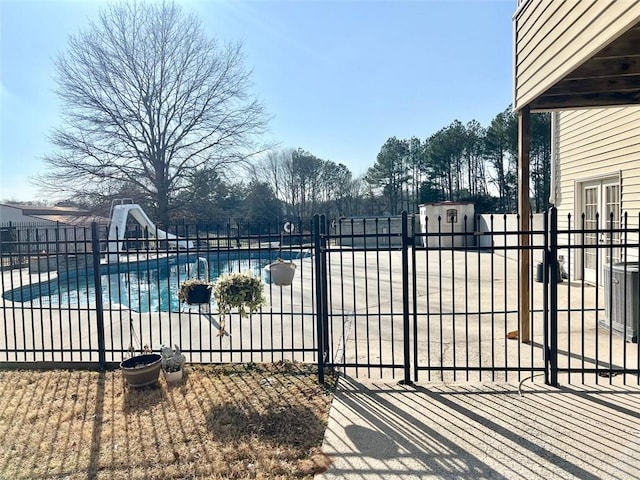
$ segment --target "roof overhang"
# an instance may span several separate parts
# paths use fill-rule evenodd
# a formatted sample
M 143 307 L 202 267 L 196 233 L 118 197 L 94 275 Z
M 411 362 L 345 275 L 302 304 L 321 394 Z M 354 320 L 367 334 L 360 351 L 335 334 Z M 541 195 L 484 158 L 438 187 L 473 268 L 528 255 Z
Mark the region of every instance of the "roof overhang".
M 640 104 L 640 23 L 639 22 L 592 56 L 585 62 L 570 72 L 533 100 L 529 105 L 532 111 L 543 111 L 636 104 Z

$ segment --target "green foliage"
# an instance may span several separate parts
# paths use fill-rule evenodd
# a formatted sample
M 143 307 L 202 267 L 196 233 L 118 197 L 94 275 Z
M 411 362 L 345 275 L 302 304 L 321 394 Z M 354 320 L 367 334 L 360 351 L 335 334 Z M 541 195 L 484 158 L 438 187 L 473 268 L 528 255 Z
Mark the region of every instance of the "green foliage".
M 419 204 L 428 203 L 441 202 L 445 200 L 444 192 L 435 183 L 432 179 L 428 179 L 420 184 L 419 195 Z
M 485 141 L 485 154 L 486 160 L 494 173 L 493 182 L 498 191 L 498 201 L 497 211 L 505 213 L 517 210 L 517 186 L 515 180 L 517 176 L 517 120 L 511 109 L 508 108 L 493 118 L 486 132 Z
M 269 233 L 269 227 L 279 223 L 279 218 L 282 212 L 282 202 L 276 198 L 270 186 L 265 182 L 254 180 L 247 187 L 245 191 L 245 196 L 241 204 L 240 210 L 244 220 L 249 223 L 250 233 L 255 234 L 262 234 Z
M 376 188 L 381 192 L 386 204 L 386 213 L 395 215 L 405 208 L 406 187 L 407 183 L 410 179 L 409 143 L 405 140 L 399 140 L 395 137 L 391 137 L 385 142 L 377 156 L 376 161 L 373 166 L 369 168 L 365 177 L 365 181 L 372 187 Z
M 499 198 L 488 195 L 469 195 L 467 196 L 462 196 L 459 201 L 468 202 L 473 202 L 474 204 L 476 214 L 496 212 L 498 205 Z
M 186 177 L 187 185 L 176 197 L 174 203 L 175 207 L 174 218 L 191 224 L 199 221 L 209 223 L 216 221 L 225 221 L 237 214 L 245 194 L 245 186 L 241 183 L 234 183 L 227 181 L 223 175 L 219 172 L 220 168 L 202 168 L 191 170 Z
M 233 309 L 237 310 L 241 317 L 247 317 L 249 313 L 256 312 L 265 302 L 265 298 L 263 294 L 263 284 L 261 279 L 248 272 L 241 272 L 223 275 L 218 278 L 214 291 L 214 297 L 221 315 L 226 315 L 231 313 Z
M 532 208 L 534 212 L 540 212 L 548 209 L 549 205 L 550 183 L 551 155 L 551 113 L 541 113 L 531 115 L 531 123 L 530 127 L 531 131 L 530 171 L 533 193 L 533 201 Z

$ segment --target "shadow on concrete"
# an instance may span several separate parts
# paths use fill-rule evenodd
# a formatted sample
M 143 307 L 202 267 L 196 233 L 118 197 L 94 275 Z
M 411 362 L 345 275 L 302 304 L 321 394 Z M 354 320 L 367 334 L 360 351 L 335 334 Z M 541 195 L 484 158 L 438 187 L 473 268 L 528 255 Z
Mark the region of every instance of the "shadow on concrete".
M 354 444 L 355 448 L 363 455 L 378 458 L 396 458 L 400 452 L 398 444 L 389 436 L 379 431 L 370 428 L 357 425 L 349 425 L 345 427 L 345 432 L 350 441 Z
M 614 388 L 593 387 L 599 394 L 560 390 L 536 383 L 521 396 L 516 385 L 466 384 L 406 387 L 390 384 L 362 384 L 350 378 L 342 378 L 332 409 L 323 449 L 333 459 L 333 465 L 320 479 L 419 478 L 565 479 L 640 478 L 640 415 L 632 409 L 640 389 L 625 387 L 628 396 Z

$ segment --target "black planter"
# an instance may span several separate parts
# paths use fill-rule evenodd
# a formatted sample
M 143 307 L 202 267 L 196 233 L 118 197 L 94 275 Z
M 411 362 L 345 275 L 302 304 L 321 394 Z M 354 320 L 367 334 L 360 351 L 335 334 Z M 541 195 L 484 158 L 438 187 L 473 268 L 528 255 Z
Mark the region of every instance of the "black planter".
M 187 304 L 206 304 L 210 303 L 212 289 L 210 285 L 194 285 L 187 290 L 186 298 Z

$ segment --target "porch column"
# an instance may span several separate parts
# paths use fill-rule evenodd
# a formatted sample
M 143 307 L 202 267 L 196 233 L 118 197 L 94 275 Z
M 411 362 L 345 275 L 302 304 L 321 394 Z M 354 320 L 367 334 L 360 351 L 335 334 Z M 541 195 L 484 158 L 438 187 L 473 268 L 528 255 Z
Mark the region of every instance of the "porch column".
M 518 211 L 520 216 L 519 223 L 519 228 L 522 233 L 519 237 L 520 252 L 519 313 L 519 338 L 522 343 L 530 343 L 530 265 L 528 245 L 530 241 L 529 228 L 530 207 L 529 186 L 530 176 L 529 172 L 530 162 L 530 107 L 527 105 L 518 112 Z

